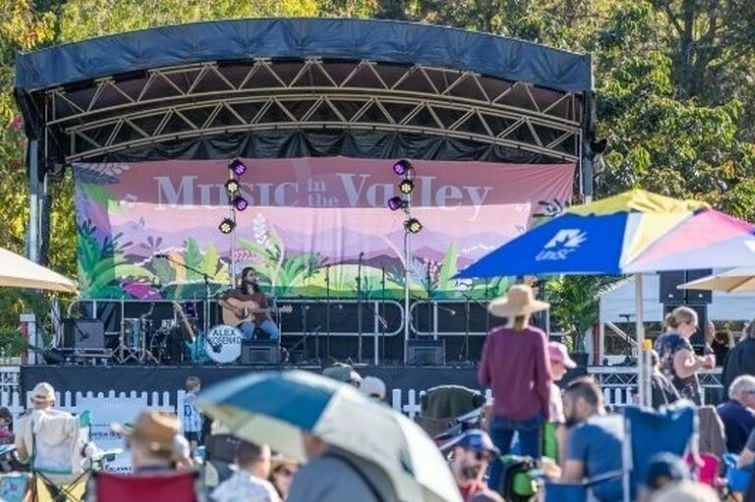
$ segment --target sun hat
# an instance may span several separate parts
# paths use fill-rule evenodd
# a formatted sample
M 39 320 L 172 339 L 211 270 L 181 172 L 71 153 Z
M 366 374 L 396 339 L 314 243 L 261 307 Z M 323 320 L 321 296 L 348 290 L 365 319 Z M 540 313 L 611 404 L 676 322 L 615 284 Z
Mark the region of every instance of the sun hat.
M 386 386 L 382 379 L 372 376 L 366 376 L 363 380 L 360 387 L 361 391 L 369 396 L 378 398 L 379 399 L 385 399 L 386 393 Z
M 154 453 L 173 454 L 178 454 L 181 446 L 176 440 L 179 434 L 179 422 L 176 415 L 147 409 L 141 412 L 133 425 L 116 423 L 111 424 L 111 429 L 118 434 L 146 445 L 148 449 Z
M 491 314 L 498 317 L 513 317 L 525 315 L 548 309 L 551 304 L 535 299 L 533 292 L 532 287 L 522 284 L 518 284 L 511 287 L 508 291 L 506 295 L 491 302 L 488 309 Z
M 33 389 L 31 398 L 33 402 L 40 403 L 46 403 L 55 402 L 55 391 L 52 385 L 46 382 L 39 382 Z
M 565 367 L 571 369 L 577 367 L 577 363 L 570 358 L 568 351 L 565 345 L 561 343 L 557 342 L 548 342 L 548 349 L 550 360 L 554 362 L 558 362 L 562 363 Z
M 495 446 L 490 437 L 486 432 L 480 429 L 469 429 L 464 434 L 461 439 L 456 445 L 468 450 L 479 452 L 485 452 L 496 456 L 500 454 L 500 450 Z

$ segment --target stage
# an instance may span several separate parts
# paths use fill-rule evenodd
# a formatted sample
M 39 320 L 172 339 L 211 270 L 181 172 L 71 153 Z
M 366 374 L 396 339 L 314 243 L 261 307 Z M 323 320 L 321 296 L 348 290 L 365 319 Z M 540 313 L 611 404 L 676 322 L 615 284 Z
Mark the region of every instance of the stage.
M 190 375 L 199 376 L 204 387 L 224 380 L 253 372 L 287 369 L 299 369 L 320 373 L 322 368 L 314 366 L 228 366 L 206 365 L 184 366 L 101 366 L 36 365 L 21 367 L 20 384 L 22 395 L 29 391 L 38 383 L 44 381 L 49 382 L 58 392 L 107 393 L 111 391 L 118 393 L 144 392 L 153 393 L 173 392 L 183 389 L 186 377 Z M 398 366 L 358 366 L 354 368 L 363 376 L 371 375 L 384 379 L 387 389 L 400 389 L 405 392 L 411 389 L 424 390 L 439 385 L 457 384 L 479 390 L 476 367 L 470 366 L 430 366 L 420 367 Z

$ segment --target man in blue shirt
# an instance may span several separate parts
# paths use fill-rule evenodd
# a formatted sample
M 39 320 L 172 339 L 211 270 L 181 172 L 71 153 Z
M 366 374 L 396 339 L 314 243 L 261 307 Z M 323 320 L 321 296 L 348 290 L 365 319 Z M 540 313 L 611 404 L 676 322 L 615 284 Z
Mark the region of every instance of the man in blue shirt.
M 738 454 L 742 451 L 752 430 L 755 429 L 755 376 L 749 375 L 742 375 L 733 380 L 729 388 L 729 401 L 718 406 L 717 411 L 724 425 L 728 452 Z
M 586 478 L 595 483 L 591 487 L 594 496 L 600 501 L 613 501 L 622 499 L 622 443 L 624 436 L 623 417 L 616 415 L 606 415 L 603 406 L 603 396 L 601 390 L 593 380 L 588 378 L 581 378 L 573 381 L 566 389 L 563 395 L 566 424 L 569 429 L 567 452 L 562 478 L 564 482 L 579 483 Z

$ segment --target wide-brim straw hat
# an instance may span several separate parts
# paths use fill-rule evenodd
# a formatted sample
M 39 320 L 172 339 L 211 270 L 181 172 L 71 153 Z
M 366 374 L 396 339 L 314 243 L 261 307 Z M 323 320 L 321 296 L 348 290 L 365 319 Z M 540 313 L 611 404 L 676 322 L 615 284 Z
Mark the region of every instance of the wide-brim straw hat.
M 489 305 L 488 310 L 494 316 L 507 318 L 527 315 L 547 309 L 551 306 L 549 303 L 535 299 L 532 288 L 523 284 L 518 284 L 511 287 L 505 296 L 492 301 Z
M 178 418 L 172 414 L 159 412 L 155 410 L 145 410 L 140 413 L 133 425 L 129 424 L 111 423 L 111 429 L 118 434 L 131 439 L 140 441 L 147 446 L 150 451 L 157 453 L 176 453 L 177 447 L 175 439 L 179 431 L 179 425 Z

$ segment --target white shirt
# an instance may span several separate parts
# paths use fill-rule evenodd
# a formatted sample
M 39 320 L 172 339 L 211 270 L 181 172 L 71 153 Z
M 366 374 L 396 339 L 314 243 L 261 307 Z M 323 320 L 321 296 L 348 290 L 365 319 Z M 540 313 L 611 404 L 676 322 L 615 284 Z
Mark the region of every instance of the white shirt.
M 256 477 L 243 470 L 237 470 L 231 477 L 219 485 L 212 493 L 210 499 L 216 502 L 281 502 L 275 489 L 270 482 Z
M 550 400 L 550 418 L 552 422 L 561 423 L 565 422 L 562 397 L 560 388 L 553 382 L 551 383 Z

